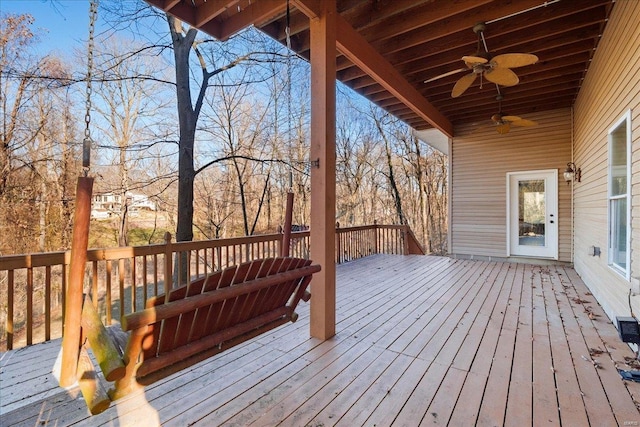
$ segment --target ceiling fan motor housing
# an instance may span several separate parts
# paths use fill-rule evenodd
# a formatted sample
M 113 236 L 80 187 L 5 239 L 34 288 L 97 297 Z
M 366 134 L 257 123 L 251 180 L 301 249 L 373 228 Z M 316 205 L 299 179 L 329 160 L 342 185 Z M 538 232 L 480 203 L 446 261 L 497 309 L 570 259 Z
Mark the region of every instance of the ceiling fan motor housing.
M 473 28 L 474 33 L 478 34 L 480 32 L 484 32 L 486 29 L 486 23 L 484 22 L 480 22 L 476 24 L 475 24 Z

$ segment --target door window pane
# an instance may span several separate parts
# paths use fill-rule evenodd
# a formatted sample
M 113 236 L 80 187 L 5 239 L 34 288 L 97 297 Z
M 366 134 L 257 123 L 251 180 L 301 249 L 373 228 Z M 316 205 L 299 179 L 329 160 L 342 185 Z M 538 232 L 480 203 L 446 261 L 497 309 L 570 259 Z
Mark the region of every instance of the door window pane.
M 545 184 L 545 180 L 523 180 L 518 182 L 519 206 L 518 205 L 519 217 L 519 244 L 525 246 L 545 246 L 545 221 L 546 213 Z

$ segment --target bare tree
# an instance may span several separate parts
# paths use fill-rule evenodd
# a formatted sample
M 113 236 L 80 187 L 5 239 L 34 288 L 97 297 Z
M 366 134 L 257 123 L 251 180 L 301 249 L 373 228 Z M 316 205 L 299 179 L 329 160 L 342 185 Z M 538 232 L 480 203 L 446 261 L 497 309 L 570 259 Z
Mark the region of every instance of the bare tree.
M 390 119 L 388 113 L 384 113 L 376 107 L 371 106 L 371 116 L 379 133 L 379 137 L 383 140 L 386 158 L 386 169 L 385 174 L 387 178 L 393 199 L 398 222 L 403 225 L 407 223 L 402 202 L 402 196 L 397 183 L 394 163 L 394 159 L 392 143 L 389 132 L 385 129 L 386 121 Z
M 136 177 L 130 176 L 133 169 L 142 167 L 149 153 L 145 153 L 150 136 L 144 134 L 147 128 L 154 126 L 151 122 L 160 120 L 163 116 L 162 86 L 156 81 L 144 78 L 153 71 L 162 67 L 154 57 L 140 54 L 134 56 L 124 55 L 121 51 L 121 46 L 125 45 L 137 50 L 142 50 L 142 46 L 137 46 L 129 40 L 125 41 L 112 36 L 110 39 L 99 43 L 94 56 L 99 68 L 94 79 L 100 83 L 94 90 L 95 96 L 99 101 L 92 103 L 100 116 L 94 118 L 94 125 L 100 129 L 101 133 L 97 138 L 102 140 L 98 146 L 103 156 L 112 156 L 111 161 L 117 172 L 118 179 L 112 191 L 119 196 L 121 202 L 117 213 L 118 225 L 118 244 L 123 247 L 128 245 L 129 216 L 131 207 L 130 192 L 133 188 L 140 188 L 146 186 L 145 177 L 138 173 Z
M 33 55 L 32 47 L 36 37 L 31 30 L 33 19 L 28 15 L 5 15 L 0 18 L 0 114 L 2 122 L 0 132 L 0 213 L 3 229 L 0 238 L 0 251 L 21 252 L 63 247 L 68 241 L 68 229 L 69 201 L 73 194 L 65 189 L 67 177 L 74 165 L 69 156 L 72 151 L 70 137 L 74 136 L 68 119 L 69 113 L 68 90 L 59 83 L 67 80 L 70 73 L 67 66 L 54 57 L 39 58 Z M 55 223 L 56 212 L 60 212 L 60 223 Z

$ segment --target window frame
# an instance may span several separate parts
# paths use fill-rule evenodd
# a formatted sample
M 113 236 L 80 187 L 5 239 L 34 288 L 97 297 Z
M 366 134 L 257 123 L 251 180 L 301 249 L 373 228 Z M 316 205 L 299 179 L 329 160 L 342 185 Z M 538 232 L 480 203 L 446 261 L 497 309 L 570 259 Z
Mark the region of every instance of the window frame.
M 614 124 L 608 131 L 607 201 L 608 257 L 608 266 L 619 274 L 625 277 L 628 282 L 631 278 L 631 237 L 632 233 L 631 218 L 631 142 L 631 110 L 627 110 Z M 614 168 L 619 168 L 620 166 L 613 166 L 613 133 L 623 125 L 626 133 L 626 192 L 623 194 L 612 195 Z M 615 262 L 613 243 L 614 245 L 614 233 L 618 230 L 617 226 L 619 225 L 614 214 L 614 206 L 621 200 L 626 200 L 626 252 L 625 257 L 626 269 Z

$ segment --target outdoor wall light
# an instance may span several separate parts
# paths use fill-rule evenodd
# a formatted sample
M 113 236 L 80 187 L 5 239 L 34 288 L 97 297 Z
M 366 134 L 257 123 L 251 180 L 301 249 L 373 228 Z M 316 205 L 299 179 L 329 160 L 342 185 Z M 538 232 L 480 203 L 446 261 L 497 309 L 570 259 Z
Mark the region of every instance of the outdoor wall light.
M 576 167 L 575 163 L 571 162 L 569 162 L 563 174 L 566 182 L 569 183 L 575 179 L 575 181 L 580 182 L 581 182 L 581 168 Z

